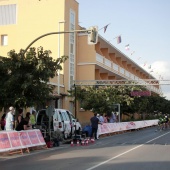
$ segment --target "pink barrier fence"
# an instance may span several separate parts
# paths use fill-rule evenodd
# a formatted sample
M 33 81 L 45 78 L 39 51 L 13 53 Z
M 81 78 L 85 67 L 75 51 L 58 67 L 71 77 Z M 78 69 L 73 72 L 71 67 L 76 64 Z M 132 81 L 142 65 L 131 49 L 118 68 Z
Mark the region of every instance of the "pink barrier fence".
M 157 119 L 155 120 L 139 121 L 126 122 L 114 123 L 105 123 L 101 125 L 100 123 L 98 129 L 98 134 L 100 135 L 110 133 L 129 130 L 136 129 L 138 129 L 150 126 L 153 126 L 158 124 L 158 120 Z
M 41 131 L 37 129 L 33 130 L 21 131 L 0 131 L 0 152 L 12 151 L 13 150 L 22 149 L 37 146 L 46 145 L 46 144 L 43 137 Z

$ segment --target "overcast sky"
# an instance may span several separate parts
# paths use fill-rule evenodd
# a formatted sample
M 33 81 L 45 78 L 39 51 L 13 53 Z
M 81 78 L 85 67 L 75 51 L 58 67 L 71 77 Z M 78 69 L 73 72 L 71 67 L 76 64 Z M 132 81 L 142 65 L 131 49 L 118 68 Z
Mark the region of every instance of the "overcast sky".
M 170 0 L 76 0 L 79 4 L 79 24 L 83 27 L 88 28 L 91 26 L 98 26 L 99 30 L 99 34 L 121 51 L 123 53 L 136 62 L 140 66 L 145 69 L 157 79 L 166 80 L 170 80 L 170 20 L 169 22 L 170 14 Z M 170 84 L 161 86 L 164 96 L 170 101 Z M 118 45 L 115 37 L 119 36 L 121 35 L 122 42 Z M 129 44 L 129 51 L 125 50 L 125 46 Z M 109 24 L 105 33 L 103 27 L 107 25 Z

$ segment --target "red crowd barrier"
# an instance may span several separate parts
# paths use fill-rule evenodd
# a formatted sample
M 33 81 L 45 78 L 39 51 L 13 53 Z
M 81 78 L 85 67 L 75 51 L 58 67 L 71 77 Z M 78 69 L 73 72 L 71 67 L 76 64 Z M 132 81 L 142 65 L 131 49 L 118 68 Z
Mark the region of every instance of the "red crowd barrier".
M 12 150 L 28 148 L 30 147 L 46 145 L 46 144 L 42 135 L 41 131 L 38 129 L 34 129 L 36 130 L 17 131 L 0 131 L 0 152 L 12 151 Z
M 154 120 L 137 121 L 126 122 L 114 123 L 107 123 L 99 124 L 98 131 L 98 135 L 101 135 L 111 133 L 125 131 L 134 129 L 138 129 L 146 127 L 153 126 L 158 124 L 158 119 L 156 119 Z

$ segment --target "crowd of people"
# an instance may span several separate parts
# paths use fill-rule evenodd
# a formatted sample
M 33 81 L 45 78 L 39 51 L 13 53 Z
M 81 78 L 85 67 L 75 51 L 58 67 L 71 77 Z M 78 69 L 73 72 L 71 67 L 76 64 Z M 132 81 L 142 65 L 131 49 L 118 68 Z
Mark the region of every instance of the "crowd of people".
M 99 124 L 108 123 L 115 123 L 117 122 L 117 118 L 116 113 L 112 112 L 110 116 L 107 115 L 107 114 L 103 116 L 103 114 L 100 114 L 94 113 L 94 115 L 95 116 L 91 117 L 90 122 L 90 124 L 85 126 L 83 129 L 83 133 L 85 133 L 87 137 L 92 137 L 93 139 L 93 137 L 97 140 L 99 139 L 98 126 Z
M 0 124 L 1 126 L 1 130 L 7 130 L 5 131 L 14 130 L 19 131 L 24 130 L 28 130 L 34 128 L 36 123 L 36 119 L 35 116 L 36 112 L 34 111 L 32 111 L 32 115 L 30 112 L 26 112 L 26 116 L 24 118 L 23 114 L 23 110 L 21 107 L 18 111 L 18 115 L 16 117 L 15 114 L 15 110 L 13 106 L 9 107 L 9 108 L 8 112 L 3 114 L 1 118 Z

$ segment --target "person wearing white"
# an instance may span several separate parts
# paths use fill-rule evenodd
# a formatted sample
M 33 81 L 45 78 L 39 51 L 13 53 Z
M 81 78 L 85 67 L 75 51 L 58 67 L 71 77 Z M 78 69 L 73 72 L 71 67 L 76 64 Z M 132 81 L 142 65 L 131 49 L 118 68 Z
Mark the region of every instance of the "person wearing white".
M 104 118 L 102 113 L 99 117 L 99 121 L 102 123 L 104 123 Z
M 11 106 L 10 108 L 9 106 L 9 112 L 7 114 L 5 119 L 6 121 L 5 129 L 6 131 L 13 130 L 14 122 L 14 115 L 13 115 L 15 111 L 14 109 L 15 108 Z
M 111 115 L 111 117 L 109 119 L 109 123 L 116 123 L 117 122 L 116 113 L 112 112 Z
M 97 117 L 99 120 L 99 124 L 100 124 L 104 123 L 104 119 L 102 115 L 98 114 L 97 113 Z M 97 139 L 99 139 L 99 128 L 97 131 Z

